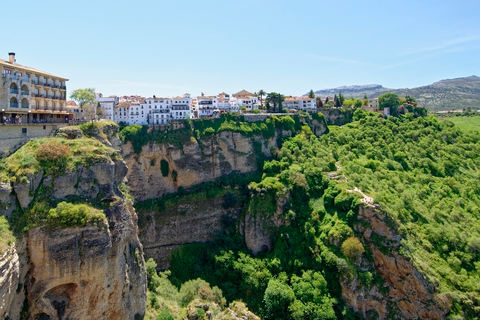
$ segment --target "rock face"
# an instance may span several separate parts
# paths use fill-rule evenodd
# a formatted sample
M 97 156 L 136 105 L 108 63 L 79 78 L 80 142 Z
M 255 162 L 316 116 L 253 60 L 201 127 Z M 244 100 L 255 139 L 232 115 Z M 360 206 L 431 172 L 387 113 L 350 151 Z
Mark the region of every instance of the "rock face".
M 326 121 L 328 125 L 344 125 L 352 121 L 353 114 L 355 110 L 353 109 L 349 109 L 327 108 L 320 108 L 319 110 L 325 117 Z
M 24 303 L 25 295 L 24 281 L 26 276 L 28 262 L 27 261 L 25 249 L 25 240 L 9 248 L 0 259 L 0 319 L 20 319 L 21 311 Z
M 44 196 L 58 201 L 67 201 L 73 197 L 88 203 L 93 202 L 101 205 L 108 222 L 103 225 L 88 225 L 81 227 L 55 228 L 39 227 L 31 229 L 24 236 L 24 240 L 6 252 L 0 260 L 0 318 L 7 319 L 142 319 L 146 309 L 146 275 L 142 247 L 137 235 L 136 212 L 118 188 L 123 181 L 128 169 L 123 161 L 111 159 L 101 160 L 88 166 L 79 166 L 76 170 L 57 177 L 45 176 L 43 172 L 28 176 L 19 183 L 5 183 L 0 185 L 0 203 L 6 215 L 10 214 L 18 202 L 20 206 L 19 210 L 29 207 L 36 197 L 39 186 L 43 186 Z
M 142 249 L 137 237 L 131 209 L 122 202 L 106 211 L 110 226 L 90 226 L 79 228 L 56 229 L 51 231 L 43 227 L 35 228 L 28 232 L 28 247 L 31 264 L 28 287 L 29 312 L 34 319 L 45 317 L 52 319 L 141 319 L 144 313 L 146 285 Z
M 355 311 L 360 313 L 366 318 L 372 316 L 379 319 L 393 318 L 412 319 L 444 319 L 448 309 L 440 300 L 435 294 L 433 286 L 417 271 L 409 260 L 399 254 L 396 249 L 400 247 L 401 236 L 395 232 L 392 223 L 386 215 L 371 207 L 360 207 L 358 219 L 366 224 L 358 223 L 354 228 L 364 236 L 364 245 L 372 251 L 374 268 L 376 273 L 381 276 L 385 283 L 384 288 L 380 289 L 377 285 L 367 288 L 359 283 L 358 279 L 345 279 L 342 283 L 342 296 L 350 307 Z
M 239 225 L 240 233 L 244 236 L 246 245 L 251 252 L 255 255 L 262 251 L 269 251 L 273 245 L 272 235 L 279 227 L 285 223 L 281 217 L 284 209 L 284 205 L 288 202 L 288 197 L 283 196 L 276 200 L 276 210 L 274 214 L 270 216 L 264 215 L 257 212 L 246 211 Z
M 156 262 L 159 269 L 167 269 L 169 266 L 168 258 L 171 252 L 183 244 L 191 243 L 206 242 L 214 240 L 215 236 L 225 228 L 225 223 L 228 221 L 234 222 L 240 214 L 242 207 L 237 207 L 226 209 L 222 206 L 223 201 L 221 196 L 210 199 L 195 200 L 185 197 L 180 203 L 169 206 L 162 211 L 156 212 L 139 213 L 139 225 L 140 231 L 139 235 L 144 249 L 146 259 L 153 258 Z
M 138 201 L 159 197 L 177 191 L 179 187 L 187 188 L 200 183 L 210 181 L 233 172 L 244 173 L 257 171 L 257 160 L 260 153 L 268 157 L 272 156 L 270 150 L 278 148 L 277 141 L 279 136 L 289 136 L 292 132 L 280 132 L 273 138 L 266 140 L 260 136 L 251 138 L 235 132 L 225 131 L 198 141 L 194 140 L 184 144 L 181 149 L 170 144 L 158 144 L 154 143 L 143 147 L 142 152 L 138 155 L 134 154 L 133 149 L 130 143 L 124 145 L 123 155 L 128 167 L 127 179 L 132 196 Z M 164 176 L 161 169 L 162 161 L 168 162 L 168 174 Z

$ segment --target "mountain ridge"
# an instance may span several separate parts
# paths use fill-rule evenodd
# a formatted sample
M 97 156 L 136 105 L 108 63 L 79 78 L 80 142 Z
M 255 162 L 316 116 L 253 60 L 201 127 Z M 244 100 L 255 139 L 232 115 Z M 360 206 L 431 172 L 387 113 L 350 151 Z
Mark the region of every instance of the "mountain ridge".
M 443 79 L 428 85 L 411 88 L 400 88 L 396 89 L 390 88 L 386 88 L 379 84 L 341 86 L 336 88 L 323 89 L 315 91 L 316 96 L 330 96 L 336 94 L 343 93 L 348 99 L 350 97 L 363 99 L 366 94 L 370 98 L 376 98 L 385 93 L 391 92 L 401 96 L 409 95 L 413 97 L 423 106 L 432 111 L 451 110 L 469 108 L 480 108 L 480 77 L 473 75 L 471 76 L 449 79 Z

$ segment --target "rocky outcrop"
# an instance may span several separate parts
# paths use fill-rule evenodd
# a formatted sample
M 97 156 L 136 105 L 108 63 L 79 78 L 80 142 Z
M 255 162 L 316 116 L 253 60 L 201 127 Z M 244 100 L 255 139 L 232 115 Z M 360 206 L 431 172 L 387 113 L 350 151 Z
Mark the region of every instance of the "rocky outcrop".
M 257 212 L 246 211 L 240 224 L 239 225 L 239 231 L 244 236 L 245 242 L 249 250 L 255 255 L 262 251 L 269 251 L 273 246 L 273 241 L 272 236 L 279 227 L 285 223 L 284 219 L 282 219 L 282 215 L 285 205 L 288 201 L 288 197 L 282 196 L 276 199 L 276 211 L 271 215 L 267 215 Z
M 338 125 L 340 126 L 352 122 L 353 114 L 355 110 L 354 109 L 332 108 L 320 108 L 318 109 L 325 117 L 325 119 L 328 125 Z
M 257 160 L 259 156 L 271 157 L 271 150 L 278 148 L 277 141 L 279 136 L 290 136 L 291 132 L 280 132 L 273 138 L 266 140 L 260 136 L 251 138 L 235 132 L 224 131 L 198 141 L 194 139 L 182 145 L 182 149 L 167 143 L 160 144 L 154 143 L 144 146 L 141 153 L 137 155 L 133 151 L 131 143 L 127 143 L 123 148 L 123 155 L 128 167 L 127 179 L 132 196 L 138 201 L 159 197 L 177 191 L 179 187 L 187 188 L 200 183 L 210 181 L 233 172 L 244 173 L 249 173 L 257 170 Z M 161 169 L 162 161 L 166 161 L 168 165 L 168 174 L 164 175 Z
M 44 227 L 34 228 L 28 232 L 28 248 L 31 265 L 27 290 L 28 294 L 29 312 L 34 319 L 48 316 L 51 319 L 141 319 L 144 314 L 146 286 L 142 249 L 136 234 L 136 228 L 131 207 L 121 202 L 106 210 L 109 225 L 49 230 Z
M 115 157 L 100 160 L 87 166 L 78 166 L 76 170 L 67 172 L 60 176 L 45 176 L 43 171 L 29 175 L 19 181 L 0 185 L 0 202 L 7 214 L 19 203 L 20 210 L 31 207 L 33 201 L 39 197 L 38 191 L 42 185 L 42 196 L 57 201 L 67 201 L 72 198 L 102 207 L 106 218 L 104 223 L 88 224 L 82 227 L 60 227 L 43 226 L 30 229 L 24 236 L 24 241 L 11 248 L 0 260 L 0 318 L 20 319 L 20 312 L 24 306 L 22 318 L 34 319 L 142 319 L 145 312 L 146 294 L 146 277 L 142 246 L 137 235 L 138 230 L 136 212 L 118 188 L 123 181 L 127 171 L 126 163 Z
M 364 245 L 371 250 L 373 257 L 373 266 L 367 260 L 361 263 L 360 268 L 369 269 L 374 269 L 377 274 L 381 276 L 384 282 L 383 288 L 376 284 L 369 288 L 359 282 L 359 278 L 345 279 L 342 283 L 342 295 L 346 302 L 353 310 L 362 314 L 365 318 L 373 316 L 379 319 L 393 318 L 412 319 L 444 319 L 448 309 L 435 294 L 433 286 L 419 273 L 408 259 L 398 253 L 400 246 L 401 237 L 396 231 L 395 223 L 381 211 L 369 206 L 361 206 L 358 217 L 360 223 L 355 224 L 355 229 L 363 235 Z

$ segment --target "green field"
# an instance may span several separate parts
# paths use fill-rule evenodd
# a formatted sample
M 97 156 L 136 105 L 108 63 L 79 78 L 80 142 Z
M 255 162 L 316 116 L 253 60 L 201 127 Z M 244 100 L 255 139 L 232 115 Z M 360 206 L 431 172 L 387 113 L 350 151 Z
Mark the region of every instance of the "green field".
M 480 116 L 475 116 L 467 117 L 460 116 L 456 117 L 449 117 L 444 119 L 451 121 L 452 122 L 461 129 L 464 130 L 476 131 L 480 131 Z

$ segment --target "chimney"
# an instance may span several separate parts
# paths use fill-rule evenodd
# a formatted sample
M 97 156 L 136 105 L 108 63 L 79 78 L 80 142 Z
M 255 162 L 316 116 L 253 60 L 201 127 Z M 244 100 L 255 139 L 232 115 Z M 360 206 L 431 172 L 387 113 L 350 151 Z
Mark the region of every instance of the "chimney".
M 14 64 L 16 60 L 15 59 L 15 54 L 14 52 L 10 52 L 9 55 L 9 62 L 12 64 Z

